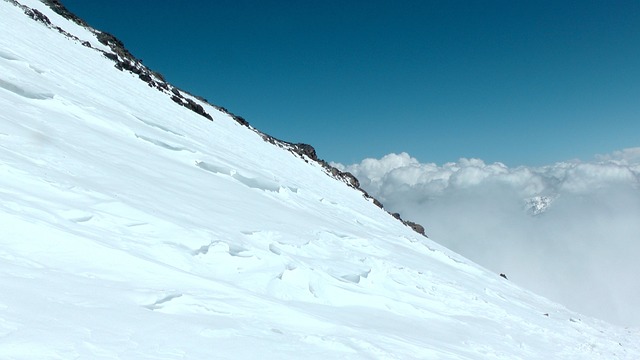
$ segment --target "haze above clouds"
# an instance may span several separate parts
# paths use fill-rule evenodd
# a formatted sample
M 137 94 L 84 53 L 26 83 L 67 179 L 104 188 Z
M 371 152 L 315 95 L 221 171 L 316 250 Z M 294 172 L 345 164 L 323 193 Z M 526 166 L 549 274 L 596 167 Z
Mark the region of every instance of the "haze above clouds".
M 640 266 L 640 148 L 630 148 L 610 154 L 596 156 L 591 162 L 563 162 L 541 167 L 509 167 L 501 163 L 488 164 L 478 159 L 461 159 L 457 162 L 440 165 L 420 162 L 406 153 L 386 155 L 380 159 L 366 159 L 357 164 L 339 167 L 351 172 L 360 180 L 362 187 L 380 200 L 388 210 L 401 213 L 404 218 L 421 223 L 431 238 L 498 273 L 506 273 L 510 280 L 577 310 L 622 325 L 640 325 L 640 311 L 636 305 L 640 294 L 640 285 L 636 279 Z

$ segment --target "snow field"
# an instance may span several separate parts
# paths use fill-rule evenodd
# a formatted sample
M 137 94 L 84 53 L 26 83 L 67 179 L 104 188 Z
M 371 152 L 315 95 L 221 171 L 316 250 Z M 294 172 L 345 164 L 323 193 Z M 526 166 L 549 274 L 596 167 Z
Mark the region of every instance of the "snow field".
M 350 187 L 326 175 L 321 168 L 267 142 L 220 111 L 203 103 L 213 122 L 178 105 L 131 74 L 114 69 L 113 63 L 94 49 L 87 48 L 24 16 L 21 10 L 6 1 L 0 4 L 0 249 L 0 358 L 13 359 L 210 359 L 269 358 L 456 359 L 529 359 L 544 358 L 631 359 L 640 357 L 639 333 L 586 318 L 522 289 L 410 230 Z M 40 10 L 56 25 L 94 44 L 91 32 L 60 17 L 35 0 L 22 3 Z

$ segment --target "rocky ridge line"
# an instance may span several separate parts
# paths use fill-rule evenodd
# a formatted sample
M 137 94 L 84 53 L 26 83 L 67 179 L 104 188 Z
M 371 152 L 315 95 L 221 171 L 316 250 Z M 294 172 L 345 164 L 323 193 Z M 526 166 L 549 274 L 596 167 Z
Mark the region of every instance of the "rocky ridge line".
M 308 144 L 300 143 L 293 143 L 281 140 L 260 131 L 251 126 L 243 117 L 236 115 L 224 108 L 210 103 L 204 98 L 195 96 L 168 83 L 162 74 L 151 70 L 127 50 L 122 42 L 111 34 L 94 29 L 82 19 L 72 13 L 58 0 L 40 0 L 59 15 L 87 29 L 95 35 L 98 41 L 109 48 L 112 52 L 107 52 L 93 47 L 89 41 L 81 41 L 78 37 L 51 23 L 47 16 L 38 11 L 21 4 L 16 0 L 5 0 L 23 9 L 26 15 L 34 20 L 42 23 L 46 26 L 56 30 L 70 39 L 80 42 L 82 45 L 103 53 L 103 55 L 115 63 L 114 67 L 122 71 L 127 71 L 136 75 L 150 86 L 168 95 L 172 101 L 212 121 L 212 116 L 205 111 L 202 105 L 198 104 L 194 99 L 201 101 L 228 115 L 241 125 L 247 127 L 261 136 L 263 140 L 281 148 L 285 149 L 307 162 L 312 161 L 321 165 L 326 174 L 361 192 L 364 197 L 383 210 L 383 204 L 362 189 L 358 180 L 354 175 L 348 172 L 344 172 L 332 166 L 324 160 L 317 157 L 314 147 Z M 387 212 L 392 216 L 421 235 L 426 236 L 424 227 L 411 221 L 403 220 L 398 213 Z

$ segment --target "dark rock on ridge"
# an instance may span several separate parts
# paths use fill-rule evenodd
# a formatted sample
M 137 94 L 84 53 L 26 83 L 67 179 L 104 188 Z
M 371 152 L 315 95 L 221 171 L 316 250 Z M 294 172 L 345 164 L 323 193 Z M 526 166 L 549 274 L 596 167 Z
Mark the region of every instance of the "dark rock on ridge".
M 312 145 L 301 143 L 291 143 L 277 139 L 269 135 L 262 133 L 260 133 L 265 141 L 269 142 L 277 146 L 287 149 L 307 161 L 307 159 L 314 161 L 322 165 L 326 173 L 335 178 L 344 182 L 348 185 L 362 192 L 364 197 L 373 202 L 373 204 L 382 209 L 384 209 L 384 205 L 375 198 L 368 194 L 365 190 L 361 188 L 358 179 L 352 174 L 348 172 L 344 172 L 332 166 L 324 160 L 318 158 L 315 150 Z M 411 228 L 416 232 L 426 237 L 425 230 L 423 226 L 415 222 L 403 220 L 399 213 L 393 213 L 387 212 L 392 216 Z
M 402 222 L 406 225 L 410 227 L 416 232 L 425 236 L 428 236 L 425 234 L 425 230 L 423 226 L 417 223 L 410 221 L 406 220 L 402 220 Z
M 115 62 L 115 67 L 122 71 L 127 71 L 136 75 L 150 86 L 159 90 L 171 96 L 167 91 L 170 89 L 178 90 L 166 82 L 162 75 L 151 70 L 142 64 L 142 61 L 138 59 L 129 52 L 121 41 L 111 34 L 99 31 L 91 27 L 83 20 L 71 12 L 58 0 L 42 0 L 44 4 L 63 17 L 74 22 L 79 25 L 84 27 L 95 34 L 98 41 L 109 48 L 113 52 L 107 52 L 97 49 L 96 50 L 102 52 L 105 57 Z M 29 8 L 20 4 L 15 0 L 9 0 L 14 4 L 21 7 L 25 12 L 31 18 L 57 30 L 66 36 L 77 41 L 81 41 L 77 37 L 69 33 L 57 26 L 53 26 L 48 18 L 38 10 Z M 173 100 L 178 104 L 212 121 L 212 116 L 207 113 L 202 106 L 179 92 L 172 94 L 180 99 L 180 101 Z M 90 42 L 82 40 L 81 44 L 86 47 L 93 48 Z
M 425 233 L 425 230 L 423 226 L 417 223 L 411 221 L 405 220 L 402 219 L 400 214 L 398 213 L 390 213 L 393 217 L 397 219 L 407 226 L 411 227 L 414 231 L 422 235 L 427 236 Z
M 35 9 L 30 9 L 25 11 L 25 14 L 31 18 L 36 21 L 42 22 L 44 24 L 51 27 L 51 23 L 49 19 L 43 14 L 39 11 Z
M 74 14 L 68 11 L 64 5 L 58 0 L 43 0 L 41 1 L 54 11 L 65 18 L 85 27 L 89 27 L 89 25 L 83 20 Z

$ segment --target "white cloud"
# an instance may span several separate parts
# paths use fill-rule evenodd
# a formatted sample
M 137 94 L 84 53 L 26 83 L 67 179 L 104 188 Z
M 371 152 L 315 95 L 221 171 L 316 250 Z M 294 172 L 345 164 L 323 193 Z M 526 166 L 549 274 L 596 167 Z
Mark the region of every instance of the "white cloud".
M 361 181 L 362 187 L 382 202 L 388 210 L 401 213 L 404 218 L 421 223 L 432 238 L 492 270 L 507 273 L 511 280 L 564 304 L 573 309 L 624 325 L 640 325 L 640 311 L 636 304 L 640 294 L 640 284 L 634 279 L 640 272 L 640 156 L 640 147 L 597 156 L 593 162 L 566 162 L 540 167 L 522 167 L 510 168 L 501 163 L 487 164 L 478 159 L 461 159 L 457 162 L 440 165 L 420 162 L 406 153 L 387 155 L 380 159 L 364 159 L 362 163 L 339 167 L 351 172 Z M 544 196 L 552 201 L 546 212 L 535 217 L 525 210 L 526 201 L 536 196 Z
M 611 154 L 597 155 L 596 158 L 601 161 L 606 161 L 606 160 L 618 162 L 623 164 L 632 165 L 636 164 L 636 169 L 637 171 L 637 166 L 640 162 L 640 146 L 635 148 L 630 148 L 616 151 Z

